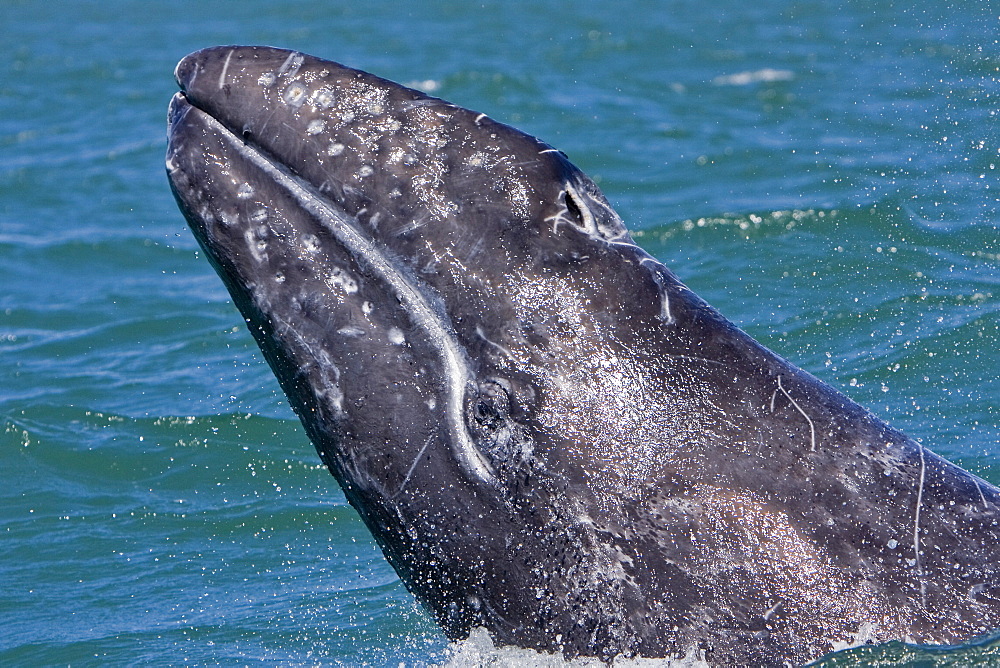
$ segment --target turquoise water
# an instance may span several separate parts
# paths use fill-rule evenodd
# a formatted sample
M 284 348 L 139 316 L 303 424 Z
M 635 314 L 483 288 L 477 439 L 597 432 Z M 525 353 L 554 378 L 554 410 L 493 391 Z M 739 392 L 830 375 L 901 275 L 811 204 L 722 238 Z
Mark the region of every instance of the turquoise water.
M 408 3 L 234 2 L 106 3 L 4 0 L 0 13 L 0 245 L 0 665 L 199 665 L 426 664 L 475 654 L 451 647 L 402 587 L 308 443 L 216 275 L 200 255 L 171 198 L 163 171 L 165 113 L 177 59 L 213 43 L 260 43 L 299 49 L 406 82 L 524 129 L 561 148 L 599 183 L 641 242 L 700 294 L 770 347 L 834 385 L 940 453 L 1000 484 L 1000 160 L 998 12 L 985 2 L 745 2 Z M 1000 652 L 997 642 L 940 650 L 895 645 L 838 654 L 830 665 L 989 665 Z

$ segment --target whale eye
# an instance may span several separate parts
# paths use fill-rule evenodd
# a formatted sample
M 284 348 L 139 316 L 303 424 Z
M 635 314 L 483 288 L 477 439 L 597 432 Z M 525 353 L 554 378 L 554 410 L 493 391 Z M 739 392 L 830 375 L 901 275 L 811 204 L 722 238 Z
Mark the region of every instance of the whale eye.
M 509 407 L 509 397 L 505 389 L 498 383 L 491 381 L 486 381 L 477 388 L 475 396 L 470 397 L 469 406 L 470 417 L 476 431 L 489 432 L 495 432 L 503 426 L 506 420 Z
M 506 389 L 496 381 L 485 381 L 476 386 L 470 386 L 466 396 L 465 415 L 467 428 L 481 449 L 495 462 L 509 458 L 509 443 L 511 439 L 511 428 L 509 422 L 510 399 Z

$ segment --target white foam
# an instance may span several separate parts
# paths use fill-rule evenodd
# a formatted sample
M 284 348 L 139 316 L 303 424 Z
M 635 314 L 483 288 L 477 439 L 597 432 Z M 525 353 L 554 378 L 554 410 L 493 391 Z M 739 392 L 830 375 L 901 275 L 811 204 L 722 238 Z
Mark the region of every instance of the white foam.
M 766 68 L 754 71 L 748 71 L 715 77 L 711 82 L 716 85 L 733 85 L 738 86 L 756 83 L 764 83 L 782 81 L 791 81 L 794 77 L 794 73 L 788 70 L 782 70 L 769 68 Z
M 568 661 L 559 654 L 538 652 L 534 650 L 506 646 L 497 648 L 484 628 L 473 629 L 468 640 L 452 643 L 449 647 L 444 661 L 436 665 L 440 668 L 479 668 L 485 666 L 493 668 L 593 668 L 608 666 L 609 663 L 595 658 L 576 658 Z M 709 664 L 704 659 L 700 652 L 692 650 L 683 657 L 666 659 L 613 659 L 609 664 L 619 668 L 708 668 Z

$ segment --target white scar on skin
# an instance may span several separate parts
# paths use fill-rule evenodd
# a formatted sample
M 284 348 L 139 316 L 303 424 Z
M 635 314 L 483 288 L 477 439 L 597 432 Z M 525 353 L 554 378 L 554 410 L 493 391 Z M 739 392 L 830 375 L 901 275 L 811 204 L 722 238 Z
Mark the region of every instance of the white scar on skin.
M 222 70 L 220 74 L 219 79 L 218 86 L 220 89 L 224 87 L 226 77 L 231 58 L 233 54 L 234 50 L 232 48 L 227 54 Z
M 486 336 L 481 327 L 482 326 L 476 325 L 476 334 L 484 341 L 494 347 L 511 360 L 515 360 L 516 358 L 510 350 L 502 345 L 491 340 Z
M 640 259 L 640 265 L 645 265 L 649 267 L 652 277 L 659 287 L 661 291 L 661 309 L 660 318 L 666 325 L 674 325 L 676 321 L 671 311 L 669 293 L 664 280 L 659 271 L 660 263 L 654 258 L 647 256 Z
M 980 482 L 977 478 L 976 480 L 976 484 L 984 509 L 986 509 L 987 505 L 987 501 Z
M 926 469 L 925 455 L 923 445 L 920 446 L 920 458 L 921 464 L 919 485 L 914 516 L 914 529 L 913 533 L 914 543 L 914 559 L 917 576 L 920 580 L 921 597 L 923 606 L 926 607 L 926 583 L 923 576 L 922 567 L 920 557 L 920 518 L 923 492 L 925 483 Z
M 278 71 L 278 75 L 287 75 L 288 78 L 294 77 L 298 72 L 304 62 L 304 58 L 303 54 L 296 52 L 291 52 L 286 59 Z
M 813 421 L 782 385 L 782 377 L 778 376 L 777 382 L 778 388 L 772 396 L 770 405 L 770 409 L 773 414 L 775 407 L 775 401 L 778 391 L 782 392 L 792 405 L 807 421 L 810 427 L 811 437 L 811 451 L 816 451 L 816 444 L 815 427 Z
M 418 464 L 433 439 L 433 434 L 429 436 L 411 464 L 399 488 L 393 496 L 394 497 L 403 492 Z

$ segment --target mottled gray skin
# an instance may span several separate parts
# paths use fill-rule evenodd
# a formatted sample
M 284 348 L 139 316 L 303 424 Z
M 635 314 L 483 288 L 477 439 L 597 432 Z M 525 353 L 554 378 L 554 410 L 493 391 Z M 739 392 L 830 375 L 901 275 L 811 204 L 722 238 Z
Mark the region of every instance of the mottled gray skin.
M 762 347 L 708 306 L 634 243 L 596 185 L 548 145 L 483 116 L 362 72 L 304 55 L 270 48 L 220 47 L 189 55 L 176 68 L 181 90 L 171 103 L 167 168 L 177 200 L 206 254 L 223 279 L 316 447 L 405 583 L 453 639 L 483 625 L 497 642 L 574 655 L 668 657 L 698 652 L 712 665 L 800 664 L 846 644 L 902 639 L 932 643 L 958 642 L 999 627 L 1000 497 L 996 488 L 926 450 L 841 394 Z

